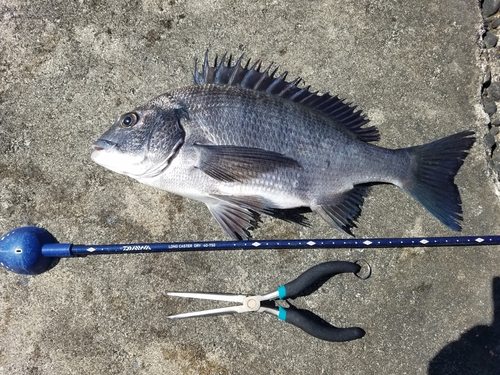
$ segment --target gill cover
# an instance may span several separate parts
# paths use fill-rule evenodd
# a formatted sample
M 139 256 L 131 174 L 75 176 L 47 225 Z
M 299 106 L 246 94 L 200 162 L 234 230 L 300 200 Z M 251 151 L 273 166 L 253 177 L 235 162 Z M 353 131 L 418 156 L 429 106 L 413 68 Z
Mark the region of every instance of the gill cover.
M 155 122 L 151 128 L 151 132 L 148 139 L 147 154 L 151 167 L 140 177 L 145 178 L 155 177 L 163 172 L 167 168 L 171 161 L 177 154 L 180 148 L 184 143 L 185 133 L 181 125 L 181 118 L 186 118 L 187 114 L 183 108 L 177 108 L 166 111 L 158 111 L 152 120 Z

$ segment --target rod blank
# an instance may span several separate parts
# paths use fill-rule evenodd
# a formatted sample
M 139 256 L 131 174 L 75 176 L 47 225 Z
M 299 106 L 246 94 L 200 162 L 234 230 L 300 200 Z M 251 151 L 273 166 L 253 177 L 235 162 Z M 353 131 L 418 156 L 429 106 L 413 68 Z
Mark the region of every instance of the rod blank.
M 77 256 L 99 254 L 165 252 L 203 251 L 212 250 L 222 251 L 227 250 L 299 249 L 312 248 L 316 249 L 323 248 L 389 248 L 412 247 L 432 247 L 496 245 L 500 244 L 500 236 L 460 236 L 458 237 L 426 237 L 404 238 L 374 238 L 352 239 L 315 239 L 293 240 L 269 240 L 235 241 L 184 242 L 103 245 L 82 245 L 62 244 L 46 245 L 46 251 L 56 254 L 63 252 L 57 257 L 70 256 Z

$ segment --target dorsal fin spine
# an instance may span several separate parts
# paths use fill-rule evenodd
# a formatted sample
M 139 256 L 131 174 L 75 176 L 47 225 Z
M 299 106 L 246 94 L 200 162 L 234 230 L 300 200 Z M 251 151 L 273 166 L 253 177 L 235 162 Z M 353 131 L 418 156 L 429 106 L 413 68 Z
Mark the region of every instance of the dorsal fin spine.
M 272 94 L 275 87 L 279 85 L 280 83 L 285 82 L 283 77 L 286 77 L 287 72 L 284 72 L 282 75 L 273 81 L 274 82 L 270 84 L 266 90 L 266 92 L 267 92 Z
M 249 83 L 250 77 L 252 77 L 255 70 L 255 68 L 257 64 L 257 62 L 256 62 L 248 69 L 242 80 L 240 85 L 243 87 L 247 87 Z M 247 67 L 250 61 L 250 59 L 247 64 Z
M 298 97 L 308 90 L 309 86 L 306 87 L 301 89 L 294 94 L 288 99 L 295 102 L 296 101 L 298 101 Z
M 225 68 L 225 64 L 227 53 L 224 53 L 224 54 L 221 59 L 219 65 L 215 64 L 214 65 L 214 83 L 219 84 L 220 84 L 224 83 L 223 76 L 224 78 Z
M 203 68 L 203 73 L 205 73 L 207 71 L 209 63 L 208 62 L 208 50 L 207 50 L 204 57 Z
M 268 78 L 268 72 L 271 67 L 274 64 L 272 63 L 263 71 L 265 72 L 262 72 L 261 76 L 258 80 L 253 87 L 253 89 L 258 91 L 260 85 L 267 76 Z
M 238 72 L 240 67 L 241 67 L 241 62 L 243 58 L 243 53 L 237 61 L 235 65 L 235 67 L 233 67 L 233 71 L 228 82 L 228 83 L 230 86 L 233 82 Z
M 221 56 L 221 60 L 219 66 L 216 68 L 219 70 L 223 70 L 221 69 L 225 66 L 226 56 L 227 58 L 227 53 L 224 53 L 222 57 Z M 230 63 L 229 61 L 228 64 Z
M 278 96 L 282 96 L 289 90 L 293 87 L 294 87 L 300 82 L 300 78 L 296 78 L 296 79 L 287 84 L 279 94 L 278 92 Z
M 339 116 L 343 114 L 350 109 L 351 109 L 351 107 L 347 107 L 339 106 L 339 107 L 335 109 L 336 110 L 330 112 L 331 115 L 334 115 Z M 343 104 L 345 104 L 344 102 Z
M 319 105 L 325 104 L 322 102 L 329 97 L 328 93 L 326 93 L 321 96 L 317 96 L 310 102 L 308 104 L 315 107 L 317 109 L 318 109 Z
M 329 102 L 324 103 L 324 105 L 329 104 L 325 107 L 320 109 L 325 113 L 331 110 L 336 106 L 338 106 L 341 101 L 340 99 L 332 97 L 332 98 L 329 100 L 333 102 L 329 103 Z M 334 99 L 336 100 L 331 100 Z
M 248 82 L 253 75 L 254 74 L 257 63 L 258 62 L 256 62 L 250 66 L 249 67 L 250 61 L 250 59 L 247 63 L 246 72 L 242 79 L 241 84 L 241 86 L 245 87 L 248 86 L 249 82 Z
M 208 49 L 205 54 L 203 65 L 202 74 L 203 77 L 208 77 L 209 68 L 208 57 Z
M 304 103 L 304 105 L 306 101 L 315 96 L 316 96 L 317 92 L 309 92 L 307 96 L 301 100 L 300 99 L 299 103 Z

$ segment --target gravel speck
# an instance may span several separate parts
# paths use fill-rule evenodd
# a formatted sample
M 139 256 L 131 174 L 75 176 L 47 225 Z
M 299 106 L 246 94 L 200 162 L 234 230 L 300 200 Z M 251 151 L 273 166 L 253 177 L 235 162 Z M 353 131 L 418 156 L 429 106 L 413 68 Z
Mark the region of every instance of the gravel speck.
M 484 18 L 489 17 L 496 13 L 499 10 L 500 6 L 500 0 L 484 0 L 482 6 L 482 11 Z
M 487 93 L 488 97 L 496 101 L 500 100 L 500 82 L 492 82 L 489 87 L 488 86 Z
M 492 134 L 488 133 L 484 136 L 484 143 L 487 149 L 488 149 L 492 148 L 495 144 L 496 143 L 495 138 Z
M 495 19 L 491 24 L 491 27 L 495 29 L 499 27 L 500 25 L 500 18 Z
M 495 113 L 491 118 L 491 124 L 494 126 L 500 126 L 500 115 L 497 113 Z
M 497 108 L 494 100 L 490 98 L 483 98 L 483 103 L 484 111 L 490 116 L 492 116 L 497 110 Z
M 500 155 L 497 148 L 493 153 L 493 155 L 492 160 L 497 163 L 500 162 Z
M 489 31 L 487 31 L 483 39 L 486 48 L 492 48 L 496 46 L 498 41 L 498 40 L 497 36 L 493 33 Z
M 487 66 L 484 71 L 483 82 L 483 84 L 486 84 L 490 82 L 491 80 L 491 70 L 490 66 Z

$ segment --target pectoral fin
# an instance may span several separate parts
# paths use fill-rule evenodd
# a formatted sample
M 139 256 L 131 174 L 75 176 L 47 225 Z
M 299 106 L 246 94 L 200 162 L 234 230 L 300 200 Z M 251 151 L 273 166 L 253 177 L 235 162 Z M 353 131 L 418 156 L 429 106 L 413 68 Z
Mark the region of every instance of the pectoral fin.
M 240 182 L 254 178 L 264 173 L 273 171 L 281 167 L 289 168 L 302 169 L 301 165 L 295 160 L 279 153 L 258 148 L 254 148 L 234 146 L 226 146 L 204 145 L 197 144 L 193 145 L 199 154 L 199 160 L 196 166 L 198 168 L 211 177 L 224 182 Z

